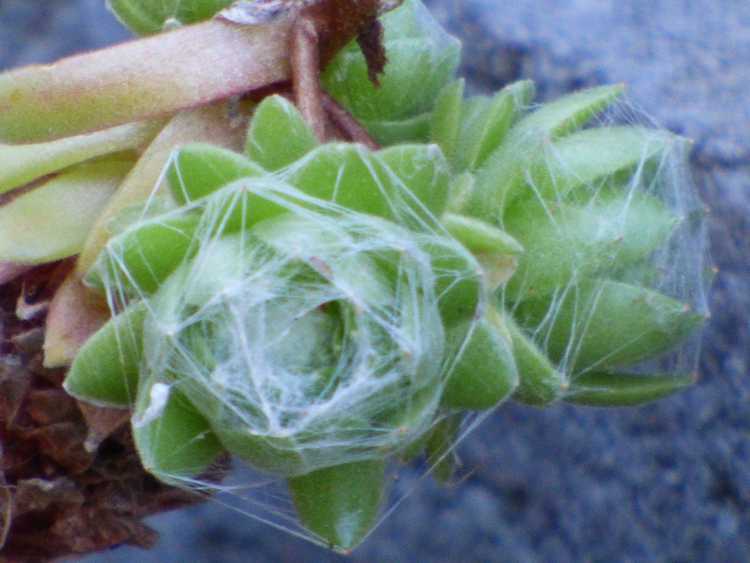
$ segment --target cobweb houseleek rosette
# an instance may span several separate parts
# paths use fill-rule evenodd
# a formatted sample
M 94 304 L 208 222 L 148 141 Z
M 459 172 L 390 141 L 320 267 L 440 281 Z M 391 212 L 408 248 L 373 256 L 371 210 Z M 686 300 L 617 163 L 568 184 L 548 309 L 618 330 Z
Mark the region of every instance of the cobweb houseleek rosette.
M 391 138 L 430 139 L 439 146 L 410 144 L 373 151 L 346 142 L 321 145 L 295 108 L 281 97 L 269 96 L 256 108 L 243 155 L 204 143 L 184 146 L 172 156 L 164 175 L 170 187 L 166 213 L 151 208 L 112 240 L 87 279 L 106 292 L 118 316 L 83 349 L 66 384 L 71 392 L 103 403 L 134 407 L 133 428 L 144 465 L 162 480 L 184 486 L 201 486 L 201 474 L 223 450 L 229 450 L 267 474 L 286 478 L 301 524 L 323 542 L 342 550 L 357 545 L 375 522 L 383 496 L 385 460 L 425 455 L 440 479 L 450 479 L 453 447 L 474 421 L 465 412 L 490 409 L 508 396 L 540 407 L 556 400 L 599 406 L 635 405 L 665 396 L 691 383 L 689 354 L 679 347 L 701 321 L 700 259 L 691 261 L 685 248 L 700 241 L 700 228 L 690 223 L 698 205 L 685 182 L 675 136 L 648 127 L 616 124 L 603 112 L 622 94 L 619 86 L 589 89 L 532 109 L 533 87 L 527 81 L 513 84 L 492 97 L 465 97 L 461 81 L 446 85 L 436 102 L 413 108 L 424 128 L 398 127 Z M 407 72 L 375 94 L 362 90 L 350 110 L 389 114 Z M 362 67 L 341 56 L 329 71 L 341 93 L 358 86 Z M 449 59 L 431 68 L 430 90 L 445 83 Z
M 429 255 L 402 229 L 384 221 L 353 213 L 315 214 L 303 208 L 260 223 L 246 232 L 203 242 L 192 260 L 175 272 L 152 298 L 154 326 L 145 326 L 145 365 L 149 373 L 170 374 L 176 384 L 211 423 L 211 427 L 227 448 L 260 469 L 279 475 L 300 475 L 322 467 L 383 456 L 428 427 L 442 391 L 442 330 Z M 209 218 L 206 228 L 216 226 L 215 218 Z
M 129 305 L 83 347 L 68 377 L 65 388 L 76 396 L 110 406 L 135 406 L 133 429 L 144 465 L 163 481 L 192 487 L 224 448 L 263 471 L 288 479 L 305 527 L 345 550 L 355 545 L 369 531 L 383 499 L 383 462 L 429 431 L 440 405 L 449 397 L 458 356 L 485 299 L 479 266 L 471 255 L 443 229 L 435 217 L 445 209 L 447 182 L 445 163 L 435 146 L 409 145 L 372 152 L 360 146 L 335 143 L 316 147 L 298 112 L 282 97 L 269 97 L 257 109 L 249 130 L 247 152 L 256 160 L 212 145 L 190 144 L 175 153 L 166 172 L 172 198 L 183 206 L 161 213 L 146 210 L 109 243 L 87 279 L 106 291 L 113 308 Z M 361 497 L 379 502 L 361 509 L 365 517 L 356 534 L 340 538 L 330 527 L 345 514 L 309 512 L 309 482 L 328 483 L 331 471 L 350 488 L 332 487 L 351 509 L 351 487 L 376 491 Z M 271 116 L 285 116 L 295 140 L 280 146 L 277 131 L 263 126 Z M 372 473 L 375 463 L 382 478 L 361 483 L 356 475 Z M 512 380 L 494 395 L 496 403 L 513 389 Z M 280 170 L 269 176 L 258 163 Z M 450 348 L 445 347 L 445 331 L 450 331 Z
M 691 383 L 690 376 L 677 376 L 667 367 L 658 375 L 633 374 L 633 367 L 674 350 L 703 318 L 679 301 L 654 290 L 668 285 L 685 256 L 676 251 L 687 239 L 676 237 L 688 199 L 671 199 L 682 187 L 676 183 L 672 136 L 638 127 L 601 127 L 574 131 L 616 96 L 617 87 L 578 93 L 523 116 L 519 106 L 505 123 L 457 135 L 443 112 L 457 105 L 440 100 L 433 117 L 435 139 L 444 144 L 457 137 L 480 146 L 490 167 L 518 148 L 507 139 L 534 139 L 544 150 L 531 157 L 522 152 L 509 162 L 520 170 L 513 183 L 494 188 L 489 173 L 475 163 L 451 178 L 439 149 L 424 145 L 395 146 L 375 152 L 349 144 L 316 145 L 295 109 L 280 97 L 270 97 L 259 106 L 250 126 L 246 156 L 208 145 L 187 145 L 174 155 L 165 174 L 180 209 L 144 218 L 112 240 L 91 280 L 108 289 L 112 303 L 133 302 L 159 307 L 137 337 L 141 348 L 108 342 L 110 363 L 119 364 L 117 350 L 159 362 L 145 377 L 120 378 L 120 388 L 76 389 L 74 385 L 102 383 L 86 369 L 72 370 L 67 389 L 94 397 L 103 390 L 127 406 L 137 397 L 134 427 L 144 464 L 163 480 L 194 485 L 215 456 L 226 448 L 262 470 L 287 479 L 303 526 L 343 550 L 360 542 L 375 520 L 383 497 L 383 461 L 393 453 L 408 459 L 424 450 L 442 478 L 450 475 L 451 445 L 462 432 L 461 411 L 489 409 L 511 393 L 524 402 L 542 406 L 558 399 L 599 406 L 633 405 L 660 398 Z M 437 308 L 443 331 L 440 385 L 393 387 L 377 376 L 369 398 L 345 416 L 338 411 L 327 418 L 315 393 L 339 392 L 341 382 L 326 363 L 349 343 L 340 327 L 357 327 L 356 308 L 320 290 L 319 283 L 340 275 L 376 296 L 404 274 L 402 243 L 385 250 L 376 246 L 395 232 L 397 241 L 414 241 L 429 263 Z M 254 334 L 286 374 L 300 369 L 313 377 L 295 377 L 263 396 L 253 385 L 234 393 L 211 378 L 216 370 L 226 378 L 256 364 L 239 352 L 250 349 Z M 280 260 L 287 266 L 275 271 L 284 290 L 307 288 L 313 308 L 263 286 L 269 305 L 260 316 L 246 309 L 264 292 L 231 294 L 233 278 L 253 277 Z M 495 215 L 471 203 L 477 188 L 494 197 Z M 386 347 L 369 368 L 398 365 L 396 348 Z M 313 402 L 284 412 L 266 407 L 296 396 Z M 78 368 L 101 358 L 93 339 L 77 360 Z M 483 285 L 501 289 L 502 300 L 481 308 Z M 293 138 L 285 145 L 268 122 L 284 121 Z M 354 512 L 362 515 L 346 537 L 336 530 Z M 387 335 L 374 324 L 368 343 L 388 343 Z M 245 333 L 245 340 L 215 349 L 211 344 Z M 124 311 L 125 325 L 136 326 L 141 312 Z M 336 230 L 347 226 L 370 235 L 359 239 Z M 286 336 L 268 340 L 269 325 L 281 328 Z M 199 280 L 197 293 L 183 291 L 189 279 Z M 386 399 L 396 403 L 379 416 L 374 414 Z M 239 355 L 246 364 L 218 369 Z M 347 252 L 362 242 L 370 251 Z M 257 324 L 237 323 L 238 313 Z M 181 445 L 178 456 L 170 446 L 176 438 Z M 213 397 L 219 390 L 235 402 Z M 550 148 L 549 134 L 561 137 Z M 293 323 L 279 321 L 293 312 Z M 205 265 L 197 276 L 198 256 Z
M 498 287 L 497 305 L 511 334 L 521 382 L 514 398 L 540 407 L 558 399 L 598 406 L 623 406 L 655 400 L 692 383 L 698 347 L 688 341 L 705 319 L 705 212 L 690 181 L 686 157 L 690 142 L 647 123 L 623 124 L 622 115 L 633 116 L 621 99 L 622 86 L 604 86 L 577 92 L 532 108 L 533 86 L 527 82 L 514 83 L 491 97 L 465 97 L 462 81 L 444 87 L 432 115 L 432 139 L 440 145 L 454 171 L 449 208 L 452 213 L 443 218 L 451 232 L 474 251 Z M 509 236 L 523 251 L 493 259 L 489 239 L 501 248 Z

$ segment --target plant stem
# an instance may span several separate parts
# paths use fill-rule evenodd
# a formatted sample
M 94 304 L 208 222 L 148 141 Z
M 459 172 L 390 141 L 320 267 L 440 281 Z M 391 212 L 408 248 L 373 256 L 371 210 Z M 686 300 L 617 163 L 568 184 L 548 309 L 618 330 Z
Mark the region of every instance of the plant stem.
M 320 74 L 319 39 L 317 30 L 313 21 L 305 16 L 300 16 L 296 21 L 293 27 L 291 45 L 291 67 L 294 95 L 296 104 L 302 115 L 312 129 L 319 141 L 324 142 L 327 137 L 325 112 L 323 110 Z
M 370 135 L 367 131 L 356 119 L 353 115 L 328 94 L 323 92 L 323 107 L 327 114 L 330 120 L 338 130 L 352 142 L 361 144 L 372 150 L 377 150 L 381 147 Z

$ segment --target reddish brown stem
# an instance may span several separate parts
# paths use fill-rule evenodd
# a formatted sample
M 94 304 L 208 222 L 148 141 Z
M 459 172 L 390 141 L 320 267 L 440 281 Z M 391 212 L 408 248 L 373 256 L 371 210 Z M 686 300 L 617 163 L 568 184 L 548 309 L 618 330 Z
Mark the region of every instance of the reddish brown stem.
M 353 142 L 362 144 L 371 150 L 377 150 L 381 147 L 370 135 L 367 131 L 354 117 L 351 113 L 339 104 L 328 93 L 323 93 L 323 106 L 330 119 L 337 128 L 342 131 L 347 138 Z
M 320 141 L 326 141 L 326 118 L 322 103 L 322 93 L 320 82 L 319 38 L 315 22 L 304 16 L 300 16 L 296 21 L 292 29 L 291 50 L 291 70 L 294 95 L 297 107 Z

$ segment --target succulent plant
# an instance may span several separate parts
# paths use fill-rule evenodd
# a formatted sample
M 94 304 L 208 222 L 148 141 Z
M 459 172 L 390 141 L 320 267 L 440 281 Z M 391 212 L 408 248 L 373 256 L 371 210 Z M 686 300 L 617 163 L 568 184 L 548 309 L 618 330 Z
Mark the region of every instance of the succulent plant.
M 355 548 L 372 529 L 388 496 L 386 475 L 395 465 L 424 456 L 439 480 L 451 479 L 454 443 L 471 413 L 487 412 L 509 399 L 543 407 L 558 400 L 596 406 L 636 405 L 669 395 L 693 382 L 676 350 L 706 318 L 689 302 L 691 289 L 700 286 L 699 262 L 686 260 L 685 242 L 696 230 L 693 200 L 677 176 L 686 142 L 667 131 L 609 123 L 602 117 L 623 93 L 620 86 L 597 87 L 533 107 L 534 86 L 526 81 L 511 84 L 493 96 L 466 96 L 464 81 L 454 79 L 461 46 L 441 29 L 418 0 L 408 0 L 378 20 L 380 2 L 239 2 L 227 9 L 228 1 L 162 2 L 111 0 L 112 10 L 138 34 L 158 34 L 102 53 L 82 55 L 72 82 L 100 84 L 85 100 L 73 100 L 63 78 L 73 63 L 15 71 L 0 77 L 0 108 L 11 98 L 19 103 L 0 113 L 0 139 L 36 145 L 0 145 L 0 160 L 11 163 L 0 175 L 0 189 L 13 195 L 0 211 L 0 259 L 20 268 L 78 255 L 72 270 L 51 301 L 45 340 L 45 365 L 68 367 L 63 389 L 80 402 L 128 414 L 135 447 L 144 468 L 167 486 L 211 489 L 207 476 L 228 453 L 274 479 L 285 479 L 301 526 L 318 542 L 343 552 Z M 198 61 L 159 72 L 136 56 L 152 50 Z M 225 50 L 249 52 L 210 66 Z M 320 79 L 327 95 L 316 86 L 317 65 L 331 60 Z M 41 112 L 30 111 L 41 94 L 49 100 Z M 178 53 L 184 41 L 196 41 L 197 51 Z M 161 30 L 210 18 L 218 18 L 161 34 Z M 114 75 L 108 66 L 121 57 Z

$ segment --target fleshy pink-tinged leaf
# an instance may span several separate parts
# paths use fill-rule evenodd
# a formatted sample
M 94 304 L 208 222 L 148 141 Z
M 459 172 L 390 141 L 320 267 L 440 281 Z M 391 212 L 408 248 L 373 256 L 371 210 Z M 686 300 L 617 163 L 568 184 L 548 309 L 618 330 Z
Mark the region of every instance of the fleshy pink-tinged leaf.
M 350 463 L 318 470 L 303 476 L 289 479 L 289 488 L 301 522 L 307 529 L 315 534 L 322 541 L 337 551 L 348 552 L 359 544 L 366 536 L 375 524 L 384 495 L 384 462 L 377 460 Z
M 695 377 L 690 375 L 658 374 L 648 375 L 636 374 L 595 372 L 589 372 L 575 377 L 564 398 L 566 402 L 582 405 L 597 407 L 622 407 L 637 406 L 657 400 L 683 390 L 695 383 Z
M 89 235 L 76 265 L 77 274 L 82 277 L 87 273 L 112 234 L 111 229 L 114 220 L 124 209 L 144 202 L 157 193 L 161 186 L 165 166 L 176 147 L 187 143 L 198 142 L 212 143 L 221 147 L 232 149 L 241 149 L 246 123 L 243 119 L 233 120 L 226 105 L 221 104 L 181 113 L 174 117 L 159 134 L 144 153 L 100 216 Z
M 182 147 L 175 152 L 170 160 L 167 173 L 172 195 L 179 204 L 193 201 L 209 195 L 224 186 L 240 178 L 261 176 L 265 173 L 263 169 L 239 153 L 206 143 L 193 143 Z
M 191 24 L 211 18 L 218 12 L 233 2 L 233 0 L 160 0 L 156 2 L 152 0 L 108 0 L 108 5 L 119 20 L 133 32 L 140 35 L 146 35 L 160 32 L 170 25 Z
M 186 486 L 186 481 L 205 472 L 224 450 L 212 431 L 208 422 L 182 394 L 176 385 L 156 382 L 147 379 L 139 386 L 137 403 L 132 421 L 133 436 L 140 459 L 145 469 L 164 482 L 178 486 Z
M 276 171 L 289 165 L 301 158 L 316 147 L 318 143 L 314 133 L 295 106 L 280 95 L 266 97 L 256 109 L 251 121 L 245 146 L 245 151 L 250 158 L 269 171 Z
M 477 171 L 475 188 L 467 209 L 471 214 L 489 221 L 499 221 L 503 210 L 523 191 L 526 173 L 546 143 L 572 132 L 602 111 L 622 93 L 622 86 L 604 86 L 571 94 L 545 105 L 518 121 L 509 131 L 505 140 L 487 159 L 483 166 Z
M 663 243 L 675 227 L 676 219 L 656 198 L 640 193 L 623 193 L 601 199 L 583 207 L 550 202 L 543 204 L 533 200 L 523 200 L 513 205 L 506 215 L 505 228 L 525 247 L 525 253 L 520 256 L 518 268 L 506 287 L 506 297 L 514 301 L 538 298 L 564 288 L 574 279 L 578 279 L 611 269 L 620 269 L 646 257 Z
M 524 403 L 537 406 L 544 406 L 561 398 L 568 385 L 568 380 L 564 373 L 555 368 L 546 356 L 511 318 L 507 313 L 503 319 L 511 337 L 514 357 L 519 376 L 519 385 L 514 394 L 515 399 Z
M 187 256 L 192 247 L 194 237 L 199 221 L 199 216 L 191 214 L 161 216 L 138 223 L 115 237 L 109 242 L 86 277 L 86 283 L 94 288 L 104 289 L 110 287 L 122 288 L 127 294 L 149 294 L 155 292 L 161 284 L 179 265 Z
M 78 399 L 100 406 L 128 408 L 135 404 L 142 356 L 143 338 L 143 323 L 147 312 L 146 305 L 136 303 L 110 320 L 89 339 L 78 352 L 64 382 L 64 387 L 67 392 Z
M 128 124 L 94 133 L 72 137 L 46 143 L 19 145 L 0 145 L 0 194 L 42 177 L 89 159 L 109 154 L 138 148 L 148 143 L 164 124 L 159 121 Z
M 281 18 L 266 25 L 242 26 L 219 20 L 198 24 L 148 38 L 128 42 L 106 49 L 68 58 L 51 65 L 26 67 L 0 75 L 0 141 L 15 143 L 41 142 L 161 116 L 233 96 L 289 78 L 288 47 L 291 23 L 288 18 Z
M 133 166 L 133 159 L 114 157 L 79 165 L 68 170 L 26 193 L 22 194 L 0 208 L 0 260 L 28 264 L 36 264 L 48 262 L 74 255 L 80 252 L 91 228 L 128 171 Z
M 449 330 L 446 336 L 449 350 L 453 353 L 459 352 L 457 363 L 449 373 L 441 404 L 449 408 L 476 410 L 488 409 L 494 407 L 511 394 L 518 387 L 519 378 L 513 355 L 511 342 L 497 324 L 503 322 L 492 308 L 488 308 L 487 316 L 476 323 L 471 331 L 471 323 L 466 323 Z
M 663 353 L 681 341 L 704 321 L 704 316 L 698 314 L 686 305 L 659 293 L 644 288 L 618 282 L 587 280 L 569 288 L 552 300 L 526 301 L 517 308 L 515 317 L 525 326 L 538 332 L 540 340 L 544 342 L 549 358 L 566 364 L 573 373 L 628 365 Z M 547 315 L 550 307 L 555 314 Z
M 90 337 L 98 331 L 111 317 L 107 305 L 99 296 L 90 292 L 83 284 L 75 273 L 70 273 L 55 293 L 50 303 L 45 325 L 44 354 L 44 367 L 49 368 L 57 368 L 71 365 L 78 351 Z
M 448 161 L 452 163 L 456 161 L 460 148 L 458 144 L 462 119 L 463 99 L 465 87 L 465 81 L 460 79 L 444 87 L 441 91 L 436 100 L 432 118 L 431 137 L 433 142 L 441 148 Z
M 407 191 L 401 190 L 393 190 L 394 196 L 401 192 L 401 197 L 420 215 L 424 215 L 420 209 L 423 205 L 434 218 L 439 218 L 443 213 L 447 205 L 448 187 L 451 177 L 448 163 L 439 148 L 434 145 L 398 145 L 378 151 L 377 157 L 387 165 L 388 169 L 394 173 L 403 184 Z M 414 195 L 419 203 L 411 201 L 408 192 Z

